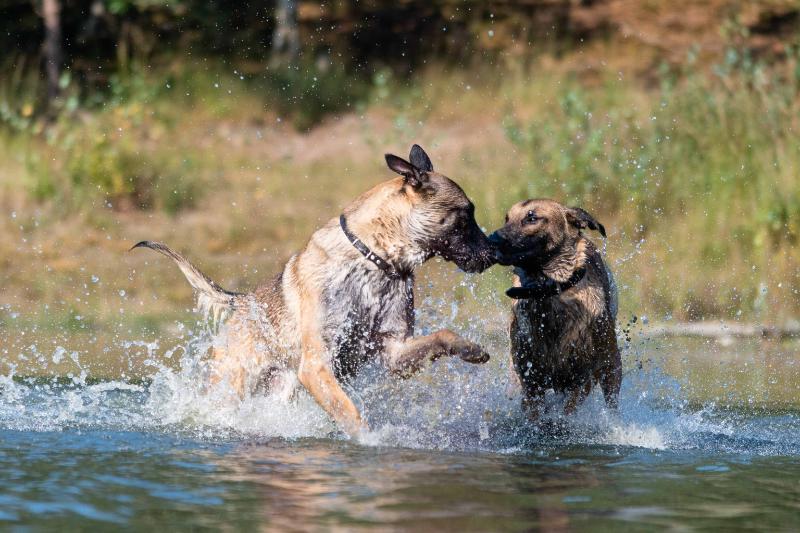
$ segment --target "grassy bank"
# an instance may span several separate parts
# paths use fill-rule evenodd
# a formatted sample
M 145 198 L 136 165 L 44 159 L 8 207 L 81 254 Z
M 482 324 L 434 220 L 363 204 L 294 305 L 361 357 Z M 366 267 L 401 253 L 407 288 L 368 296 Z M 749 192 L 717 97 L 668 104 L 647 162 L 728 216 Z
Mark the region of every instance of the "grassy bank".
M 780 323 L 800 315 L 799 239 L 800 235 L 800 102 L 795 61 L 768 68 L 733 54 L 710 71 L 664 71 L 654 82 L 624 74 L 606 76 L 598 60 L 540 61 L 530 66 L 444 72 L 432 67 L 408 81 L 384 72 L 365 80 L 305 70 L 301 82 L 251 76 L 245 71 L 181 63 L 117 80 L 118 87 L 94 104 L 68 102 L 54 123 L 38 119 L 21 91 L 5 89 L 3 122 L 0 128 L 0 307 L 0 337 L 9 357 L 30 352 L 31 339 L 45 339 L 44 353 L 79 336 L 101 346 L 113 341 L 185 335 L 175 324 L 188 318 L 191 292 L 174 267 L 146 252 L 126 254 L 127 247 L 143 238 L 163 240 L 184 251 L 225 288 L 248 289 L 273 272 L 323 222 L 332 217 L 355 195 L 390 175 L 383 165 L 383 152 L 405 153 L 414 141 L 428 148 L 436 167 L 461 183 L 476 203 L 479 222 L 488 229 L 498 226 L 510 204 L 525 197 L 550 196 L 588 209 L 610 229 L 606 252 L 621 284 L 622 315 L 648 315 L 652 320 L 722 318 Z M 510 276 L 503 268 L 465 279 L 448 266 L 436 264 L 424 269 L 420 293 L 434 307 L 448 309 L 451 298 L 462 304 L 458 313 L 463 322 L 485 317 L 487 308 L 501 325 L 507 304 L 501 293 Z M 109 372 L 125 371 L 110 361 Z

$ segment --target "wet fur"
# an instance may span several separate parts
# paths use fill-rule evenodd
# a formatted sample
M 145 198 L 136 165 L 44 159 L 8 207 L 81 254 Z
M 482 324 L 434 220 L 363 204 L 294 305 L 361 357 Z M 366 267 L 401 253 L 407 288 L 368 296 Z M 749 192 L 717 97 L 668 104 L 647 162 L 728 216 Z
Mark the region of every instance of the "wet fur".
M 512 365 L 522 388 L 524 405 L 533 417 L 538 416 L 547 389 L 567 394 L 566 413 L 571 413 L 585 398 L 596 383 L 601 385 L 607 405 L 616 407 L 621 381 L 621 360 L 615 333 L 616 307 L 616 288 L 611 274 L 594 244 L 582 234 L 582 228 L 592 228 L 605 233 L 605 229 L 583 210 L 567 207 L 549 200 L 529 200 L 515 205 L 508 213 L 506 225 L 490 237 L 499 248 L 501 254 L 514 259 L 514 287 L 523 287 L 545 274 L 559 283 L 568 280 L 577 269 L 585 268 L 585 276 L 574 287 L 554 296 L 514 300 L 510 331 Z M 524 222 L 532 211 L 536 220 L 532 223 Z
M 231 315 L 214 346 L 211 382 L 226 381 L 240 397 L 246 390 L 285 388 L 283 384 L 297 379 L 346 432 L 355 434 L 367 426 L 343 387 L 365 362 L 380 358 L 392 372 L 405 377 L 437 357 L 452 355 L 473 363 L 484 363 L 489 357 L 480 347 L 445 329 L 423 337 L 414 337 L 413 270 L 435 254 L 455 262 L 467 271 L 480 271 L 493 264 L 493 249 L 473 218 L 474 208 L 458 184 L 435 172 L 426 154 L 415 144 L 409 161 L 386 155 L 390 168 L 403 176 L 381 183 L 359 197 L 344 210 L 350 230 L 406 277 L 392 278 L 363 256 L 347 239 L 336 216 L 313 234 L 304 249 L 289 259 L 280 274 L 250 294 L 225 292 L 182 257 L 160 243 L 139 243 L 173 258 L 202 298 L 226 307 Z

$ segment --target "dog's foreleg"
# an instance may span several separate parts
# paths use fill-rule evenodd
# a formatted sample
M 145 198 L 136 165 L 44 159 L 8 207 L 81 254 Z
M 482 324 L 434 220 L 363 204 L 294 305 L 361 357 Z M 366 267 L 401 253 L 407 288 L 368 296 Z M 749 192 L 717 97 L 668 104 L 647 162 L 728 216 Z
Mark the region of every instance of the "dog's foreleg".
M 412 337 L 387 345 L 387 363 L 391 371 L 397 375 L 407 377 L 420 370 L 426 362 L 435 360 L 444 356 L 457 356 L 467 362 L 479 364 L 488 361 L 489 356 L 480 345 L 466 340 L 449 330 L 444 329 L 426 336 Z
M 537 422 L 543 410 L 544 406 L 545 392 L 537 387 L 534 387 L 533 390 L 527 390 L 523 393 L 522 402 L 522 407 L 523 411 L 531 422 Z
M 346 394 L 327 365 L 322 360 L 313 344 L 307 350 L 304 346 L 302 359 L 298 373 L 298 378 L 301 384 L 305 387 L 318 403 L 337 423 L 343 430 L 352 436 L 356 435 L 367 428 L 363 421 L 361 416 L 353 402 Z M 304 343 L 309 339 L 305 336 Z
M 591 391 L 592 385 L 591 378 L 582 385 L 572 390 L 570 393 L 564 408 L 564 414 L 568 416 L 573 414 L 577 408 L 577 407 L 581 405 Z
M 622 369 L 621 356 L 616 337 L 614 323 L 612 319 L 603 323 L 604 328 L 600 330 L 600 338 L 595 341 L 598 348 L 598 356 L 602 358 L 602 362 L 595 374 L 595 379 L 601 386 L 606 404 L 609 408 L 616 409 L 618 406 L 618 398 L 621 386 L 622 376 Z
M 342 388 L 335 377 L 325 357 L 326 349 L 319 330 L 319 320 L 315 302 L 306 295 L 301 303 L 301 359 L 298 371 L 298 379 L 319 404 L 337 423 L 345 431 L 353 437 L 367 428 L 358 410 L 355 405 Z
M 621 356 L 615 345 L 614 350 L 609 356 L 608 366 L 604 370 L 600 382 L 606 404 L 609 408 L 616 409 L 618 406 L 618 399 L 621 386 L 622 376 Z

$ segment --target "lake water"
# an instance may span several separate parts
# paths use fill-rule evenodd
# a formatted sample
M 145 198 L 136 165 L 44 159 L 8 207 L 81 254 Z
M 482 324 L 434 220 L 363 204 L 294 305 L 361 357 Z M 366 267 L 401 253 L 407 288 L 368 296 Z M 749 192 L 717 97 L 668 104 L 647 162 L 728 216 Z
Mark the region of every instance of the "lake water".
M 507 361 L 499 356 L 483 367 L 444 359 L 411 380 L 397 383 L 369 370 L 355 383 L 356 397 L 373 430 L 357 443 L 339 433 L 306 394 L 289 403 L 276 398 L 252 397 L 239 404 L 223 391 L 208 391 L 200 384 L 201 358 L 186 354 L 178 366 L 154 366 L 144 382 L 91 381 L 89 372 L 74 371 L 71 379 L 29 379 L 9 374 L 0 381 L 0 528 L 19 526 L 59 529 L 197 529 L 201 528 L 326 530 L 330 529 L 563 530 L 746 529 L 800 531 L 800 384 L 795 347 L 744 342 L 727 349 L 704 343 L 674 342 L 629 347 L 625 356 L 626 372 L 619 413 L 607 412 L 597 393 L 570 419 L 559 420 L 557 398 L 546 422 L 537 428 L 524 420 L 516 391 L 508 387 Z

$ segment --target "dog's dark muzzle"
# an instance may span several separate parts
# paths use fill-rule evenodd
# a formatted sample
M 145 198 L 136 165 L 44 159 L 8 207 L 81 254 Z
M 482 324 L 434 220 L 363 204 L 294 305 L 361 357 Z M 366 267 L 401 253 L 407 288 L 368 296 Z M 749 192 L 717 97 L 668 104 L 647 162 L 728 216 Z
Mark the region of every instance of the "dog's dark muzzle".
M 513 264 L 513 260 L 514 252 L 508 240 L 498 230 L 489 235 L 488 239 L 492 247 L 494 259 L 495 263 L 505 266 L 509 266 Z
M 475 222 L 464 231 L 453 234 L 449 238 L 437 241 L 432 248 L 432 252 L 446 260 L 454 263 L 462 270 L 468 273 L 478 273 L 482 272 L 496 263 L 496 249 Z
M 457 257 L 453 259 L 454 263 L 462 270 L 468 273 L 478 273 L 482 272 L 491 266 L 496 262 L 494 255 L 490 250 L 485 251 L 487 252 L 476 255 Z
M 496 250 L 484 236 L 484 242 L 476 246 L 466 247 L 456 252 L 438 252 L 440 256 L 447 261 L 451 261 L 463 271 L 469 273 L 480 273 L 487 269 L 496 263 Z

